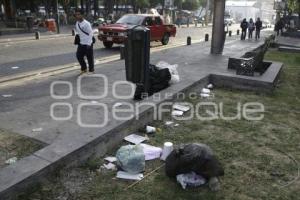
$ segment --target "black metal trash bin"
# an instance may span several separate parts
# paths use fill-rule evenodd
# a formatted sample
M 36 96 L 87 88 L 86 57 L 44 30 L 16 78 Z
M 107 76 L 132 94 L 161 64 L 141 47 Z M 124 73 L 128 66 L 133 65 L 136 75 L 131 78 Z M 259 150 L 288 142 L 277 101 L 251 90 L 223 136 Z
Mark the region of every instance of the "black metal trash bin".
M 126 77 L 127 81 L 134 83 L 138 85 L 142 85 L 147 93 L 149 86 L 149 71 L 150 49 L 150 31 L 148 28 L 141 26 L 134 26 L 129 29 L 127 35 L 128 37 L 125 43 L 125 59 Z

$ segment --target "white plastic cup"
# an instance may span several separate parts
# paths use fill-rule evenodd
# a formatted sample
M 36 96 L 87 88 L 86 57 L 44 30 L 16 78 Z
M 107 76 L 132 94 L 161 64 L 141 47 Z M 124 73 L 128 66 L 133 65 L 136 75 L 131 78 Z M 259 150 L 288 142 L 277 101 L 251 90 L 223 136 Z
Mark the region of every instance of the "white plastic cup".
M 160 159 L 164 161 L 166 160 L 166 159 L 173 150 L 173 143 L 169 142 L 165 142 L 164 145 L 164 146 L 161 158 Z
M 146 126 L 146 133 L 155 133 L 156 132 L 156 128 L 151 126 Z

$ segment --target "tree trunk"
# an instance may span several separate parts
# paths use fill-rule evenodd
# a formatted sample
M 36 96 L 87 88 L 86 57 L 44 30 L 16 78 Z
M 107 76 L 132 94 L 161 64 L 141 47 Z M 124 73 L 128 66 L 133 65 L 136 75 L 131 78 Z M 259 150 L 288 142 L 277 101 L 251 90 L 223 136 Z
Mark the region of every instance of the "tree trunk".
M 211 53 L 214 54 L 222 54 L 224 46 L 225 38 L 224 24 L 225 4 L 225 0 L 214 0 L 214 8 L 213 25 L 213 29 L 211 47 Z

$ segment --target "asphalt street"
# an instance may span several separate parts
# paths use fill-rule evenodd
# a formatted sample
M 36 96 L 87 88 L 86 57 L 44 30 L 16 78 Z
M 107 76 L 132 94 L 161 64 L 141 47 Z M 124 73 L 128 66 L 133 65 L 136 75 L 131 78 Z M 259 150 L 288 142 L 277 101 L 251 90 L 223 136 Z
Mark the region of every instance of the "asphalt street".
M 50 67 L 59 66 L 77 62 L 75 55 L 76 48 L 73 44 L 73 36 L 62 36 L 64 37 L 59 37 L 40 40 L 16 41 L 4 42 L 0 43 L 0 78 L 7 76 L 11 76 L 35 71 L 37 70 L 46 69 Z M 177 45 L 186 42 L 187 35 L 191 37 L 193 42 L 198 42 L 204 39 L 205 34 L 211 34 L 212 27 L 204 27 L 198 26 L 196 29 L 193 24 L 188 28 L 186 27 L 178 28 L 176 37 L 171 39 L 169 44 L 165 47 L 167 48 L 173 45 Z M 115 45 L 112 49 L 105 49 L 100 41 L 97 41 L 94 47 L 95 58 L 100 59 L 119 54 L 119 46 Z M 160 42 L 154 42 L 150 45 L 154 48 L 163 48 Z M 233 25 L 228 28 L 235 33 L 239 26 L 237 25 Z

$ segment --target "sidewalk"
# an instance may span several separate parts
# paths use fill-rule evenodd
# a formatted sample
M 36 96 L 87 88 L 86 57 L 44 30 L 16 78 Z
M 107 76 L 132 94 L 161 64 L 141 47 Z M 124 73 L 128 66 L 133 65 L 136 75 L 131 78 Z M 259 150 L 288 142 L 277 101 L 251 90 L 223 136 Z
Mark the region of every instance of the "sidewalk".
M 4 35 L 0 35 L 0 43 L 23 41 L 31 40 L 35 40 L 35 33 L 25 33 L 21 34 Z M 52 32 L 46 31 L 48 32 L 40 32 L 40 39 L 49 38 L 62 37 L 71 36 L 72 34 L 72 30 L 74 27 L 70 25 L 71 26 L 61 26 L 60 29 L 60 34 L 59 34 Z
M 0 99 L 0 116 L 2 128 L 33 138 L 47 145 L 46 147 L 36 152 L 32 155 L 22 159 L 13 165 L 7 167 L 0 171 L 0 195 L 11 195 L 31 182 L 33 177 L 35 181 L 59 166 L 79 162 L 86 159 L 92 154 L 103 155 L 110 149 L 121 141 L 123 137 L 152 121 L 153 109 L 148 103 L 158 105 L 166 101 L 173 101 L 178 92 L 184 92 L 193 89 L 199 85 L 203 85 L 213 80 L 225 80 L 224 84 L 229 82 L 233 86 L 238 86 L 243 81 L 248 85 L 254 83 L 258 88 L 262 86 L 269 88 L 273 85 L 281 68 L 279 65 L 262 76 L 258 77 L 251 77 L 237 76 L 234 72 L 227 69 L 228 57 L 239 55 L 256 48 L 263 44 L 263 39 L 259 41 L 240 41 L 237 36 L 227 39 L 223 55 L 210 55 L 210 43 L 201 43 L 165 50 L 161 52 L 151 54 L 151 63 L 155 64 L 160 61 L 165 61 L 171 64 L 178 64 L 181 82 L 159 92 L 161 98 L 157 100 L 153 96 L 146 100 L 139 102 L 132 101 L 133 95 L 129 85 L 125 83 L 125 69 L 123 60 L 96 66 L 96 76 L 87 76 L 82 79 L 81 89 L 78 90 L 78 72 L 73 71 L 43 80 L 36 80 L 30 83 L 24 83 L 23 87 L 3 89 L 0 94 L 11 94 L 13 98 Z M 136 113 L 127 120 L 116 120 L 113 116 L 112 111 L 116 103 L 122 103 L 121 108 L 126 109 L 125 103 L 142 107 Z M 63 121 L 52 120 L 49 109 L 56 104 L 61 108 L 55 111 L 55 116 L 70 118 Z M 50 96 L 50 86 L 55 81 L 65 81 L 69 83 L 62 82 L 56 83 L 60 86 L 54 87 L 54 95 L 69 96 L 63 99 L 56 99 Z M 98 95 L 107 92 L 105 98 L 87 99 L 79 96 L 78 91 L 82 91 L 86 95 Z M 87 124 L 100 124 L 107 120 L 107 125 L 102 128 L 86 128 L 79 126 L 80 122 Z M 112 88 L 120 95 L 129 97 L 122 100 L 114 97 Z M 96 77 L 99 73 L 107 77 L 107 85 L 101 77 Z M 118 86 L 114 85 L 115 81 L 123 81 Z M 107 116 L 102 115 L 107 107 Z M 41 131 L 32 131 L 37 128 Z M 139 117 L 138 121 L 134 117 Z M 107 88 L 102 87 L 106 84 Z M 241 88 L 246 87 L 242 84 Z M 275 71 L 277 75 L 273 76 Z

